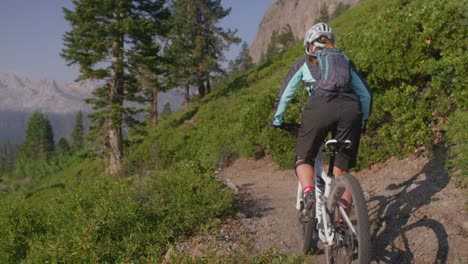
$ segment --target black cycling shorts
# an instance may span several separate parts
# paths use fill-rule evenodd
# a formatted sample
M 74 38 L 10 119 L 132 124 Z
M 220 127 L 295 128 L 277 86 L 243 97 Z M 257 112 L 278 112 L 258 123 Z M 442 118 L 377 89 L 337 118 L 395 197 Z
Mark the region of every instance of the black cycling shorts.
M 313 96 L 308 98 L 307 105 L 301 114 L 302 124 L 299 130 L 296 146 L 297 160 L 314 160 L 320 148 L 330 131 L 332 133 L 332 137 L 338 140 L 352 140 L 352 145 L 350 149 L 344 149 L 341 153 L 337 153 L 335 161 L 335 166 L 341 169 L 346 170 L 350 169 L 356 165 L 356 160 L 360 138 L 362 113 L 359 101 L 348 96 L 341 95 L 333 98 L 326 96 Z

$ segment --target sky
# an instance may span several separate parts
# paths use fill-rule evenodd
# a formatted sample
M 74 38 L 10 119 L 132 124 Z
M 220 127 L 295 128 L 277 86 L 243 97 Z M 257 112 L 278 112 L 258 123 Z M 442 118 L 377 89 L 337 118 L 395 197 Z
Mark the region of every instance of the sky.
M 74 81 L 78 75 L 78 70 L 76 66 L 67 66 L 66 62 L 59 56 L 63 45 L 63 34 L 70 29 L 68 22 L 64 19 L 62 7 L 73 9 L 72 0 L 0 0 L 0 72 L 12 73 L 34 79 L 46 79 L 69 83 Z M 221 0 L 223 6 L 232 8 L 230 15 L 222 20 L 219 25 L 226 29 L 238 29 L 237 36 L 250 45 L 255 37 L 256 32 L 265 12 L 276 0 Z M 228 59 L 233 59 L 239 54 L 240 44 L 234 46 L 225 54 Z

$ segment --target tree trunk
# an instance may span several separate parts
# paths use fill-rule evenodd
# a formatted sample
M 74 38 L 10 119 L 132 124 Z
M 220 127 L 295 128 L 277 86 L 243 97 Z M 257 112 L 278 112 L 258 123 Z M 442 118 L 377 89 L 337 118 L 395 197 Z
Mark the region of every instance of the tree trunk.
M 197 76 L 198 88 L 199 98 L 201 99 L 205 97 L 206 91 L 204 82 L 203 73 L 201 69 L 198 69 Z
M 190 88 L 189 83 L 186 83 L 185 86 L 184 103 L 184 108 L 187 109 L 188 109 L 190 101 Z
M 211 93 L 211 87 L 210 80 L 211 79 L 207 78 L 206 85 L 206 93 L 209 94 Z
M 112 64 L 110 84 L 110 94 L 109 94 L 111 105 L 118 106 L 118 109 L 123 106 L 123 98 L 124 94 L 123 87 L 124 69 L 118 62 L 123 60 L 123 35 L 122 37 L 113 42 L 112 51 Z M 108 133 L 109 137 L 110 155 L 110 162 L 109 171 L 112 175 L 117 173 L 122 163 L 123 152 L 122 135 L 122 113 L 118 110 L 111 110 L 110 117 L 110 125 Z
M 122 162 L 122 155 L 123 151 L 122 142 L 122 132 L 121 127 L 117 127 L 115 128 L 111 128 L 109 131 L 110 154 L 110 159 L 109 172 L 112 174 L 116 174 L 120 167 Z
M 151 114 L 151 123 L 153 127 L 157 125 L 159 120 L 158 107 L 158 92 L 156 89 L 152 89 L 152 95 Z
M 205 94 L 205 86 L 203 80 L 199 80 L 198 83 L 198 87 L 199 97 L 200 99 L 204 98 Z

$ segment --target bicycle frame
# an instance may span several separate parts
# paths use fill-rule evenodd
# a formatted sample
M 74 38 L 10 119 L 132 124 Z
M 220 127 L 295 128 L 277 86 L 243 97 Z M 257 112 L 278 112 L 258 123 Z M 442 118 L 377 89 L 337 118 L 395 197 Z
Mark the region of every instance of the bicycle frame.
M 331 245 L 333 243 L 334 233 L 329 223 L 327 223 L 326 210 L 327 199 L 328 199 L 330 192 L 332 183 L 334 179 L 333 170 L 336 152 L 337 151 L 331 151 L 328 173 L 325 172 L 323 165 L 323 149 L 320 148 L 314 163 L 315 173 L 314 182 L 316 187 L 315 192 L 316 203 L 315 210 L 315 215 L 317 223 L 316 229 L 318 230 L 319 239 L 327 245 Z M 301 203 L 303 199 L 303 189 L 299 181 L 298 186 L 296 204 L 296 209 L 301 209 Z M 353 233 L 356 235 L 356 231 L 353 227 L 343 207 L 340 204 L 339 208 L 341 215 L 345 216 L 343 220 L 347 223 Z M 336 140 L 330 140 L 326 142 L 327 147 L 331 143 L 336 143 Z M 322 185 L 321 180 L 323 180 L 323 187 L 319 186 Z

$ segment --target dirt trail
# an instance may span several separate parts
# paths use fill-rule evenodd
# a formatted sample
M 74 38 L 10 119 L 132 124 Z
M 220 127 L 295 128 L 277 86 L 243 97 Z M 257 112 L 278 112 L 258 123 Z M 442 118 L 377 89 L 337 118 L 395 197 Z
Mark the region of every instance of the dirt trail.
M 441 165 L 427 158 L 415 157 L 402 160 L 392 159 L 370 170 L 361 171 L 356 175 L 364 188 L 372 225 L 372 238 L 374 246 L 375 263 L 468 263 L 468 216 L 463 209 L 463 204 L 466 199 L 466 193 L 449 184 L 449 179 Z M 290 252 L 297 252 L 298 244 L 298 229 L 296 221 L 295 196 L 297 181 L 293 170 L 282 170 L 270 159 L 253 160 L 240 158 L 224 170 L 218 175 L 228 185 L 237 190 L 237 194 L 241 201 L 241 212 L 244 214 L 231 225 L 244 230 L 235 232 L 247 233 L 252 240 L 255 251 L 260 252 L 272 247 Z

